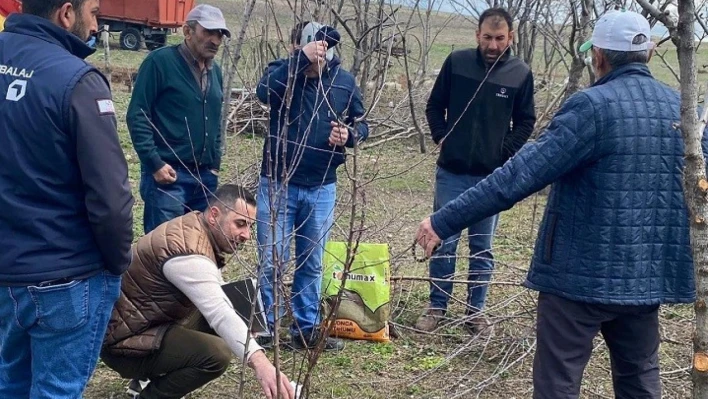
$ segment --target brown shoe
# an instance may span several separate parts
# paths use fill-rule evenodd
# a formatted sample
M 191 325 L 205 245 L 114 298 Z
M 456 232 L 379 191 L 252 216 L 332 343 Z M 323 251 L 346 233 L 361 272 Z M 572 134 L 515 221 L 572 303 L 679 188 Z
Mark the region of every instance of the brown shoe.
M 427 332 L 432 332 L 437 328 L 438 324 L 442 319 L 444 315 L 444 311 L 441 309 L 434 309 L 428 308 L 424 314 L 419 317 L 415 325 L 415 329 Z
M 491 335 L 493 332 L 493 325 L 489 323 L 485 316 L 479 315 L 467 316 L 467 320 L 464 322 L 464 326 L 467 331 L 470 335 L 477 336 L 477 335 L 485 337 Z

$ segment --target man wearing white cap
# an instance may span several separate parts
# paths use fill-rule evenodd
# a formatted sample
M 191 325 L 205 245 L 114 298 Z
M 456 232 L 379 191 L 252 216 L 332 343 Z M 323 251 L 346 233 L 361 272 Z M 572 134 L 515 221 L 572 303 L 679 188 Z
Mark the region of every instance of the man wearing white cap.
M 216 189 L 221 160 L 220 127 L 223 90 L 221 69 L 213 61 L 225 36 L 231 36 L 221 11 L 217 8 L 201 3 L 188 13 L 183 31 L 185 38 L 182 44 L 161 48 L 148 55 L 139 70 L 127 115 L 127 123 L 133 144 L 141 163 L 140 194 L 145 203 L 143 220 L 145 234 L 151 231 L 158 225 L 194 210 L 202 211 L 206 209 L 209 197 Z
M 627 11 L 611 11 L 598 19 L 590 41 L 580 49 L 592 52 L 591 62 L 598 79 L 592 86 L 571 96 L 563 105 L 539 140 L 527 144 L 501 168 L 421 223 L 416 238 L 429 257 L 439 242 L 471 223 L 505 210 L 548 185 L 552 185 L 525 286 L 539 292 L 537 314 L 537 345 L 533 371 L 534 398 L 578 398 L 584 369 L 592 353 L 594 338 L 600 331 L 609 349 L 615 398 L 661 398 L 658 352 L 660 342 L 658 312 L 660 304 L 691 303 L 696 299 L 687 210 L 682 189 L 684 148 L 681 132 L 673 126 L 680 118 L 680 97 L 676 91 L 654 79 L 647 66 L 653 47 L 650 42 L 650 25 L 640 14 Z

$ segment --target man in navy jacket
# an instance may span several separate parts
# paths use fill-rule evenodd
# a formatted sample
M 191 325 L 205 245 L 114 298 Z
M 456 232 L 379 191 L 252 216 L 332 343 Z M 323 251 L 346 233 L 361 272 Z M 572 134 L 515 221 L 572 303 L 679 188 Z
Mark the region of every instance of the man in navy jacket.
M 591 354 L 593 338 L 601 331 L 610 352 L 616 398 L 661 398 L 658 353 L 660 339 L 658 316 L 659 304 L 688 303 L 696 300 L 688 216 L 682 189 L 684 150 L 682 135 L 673 125 L 680 120 L 680 98 L 677 92 L 654 79 L 646 65 L 651 55 L 650 27 L 645 18 L 634 12 L 612 11 L 602 16 L 595 26 L 591 41 L 582 47 L 580 51 L 592 50 L 592 65 L 598 79 L 593 86 L 571 96 L 563 105 L 539 140 L 525 145 L 518 153 L 488 177 L 422 222 L 416 238 L 430 256 L 436 245 L 468 224 L 505 210 L 548 185 L 552 185 L 525 286 L 539 292 L 537 315 L 537 348 L 534 363 L 534 398 L 577 398 L 584 368 Z
M 295 27 L 290 38 L 295 50 L 287 58 L 271 62 L 258 85 L 257 94 L 260 101 L 270 105 L 270 133 L 264 144 L 260 184 L 257 195 L 257 235 L 261 267 L 260 280 L 263 299 L 271 328 L 275 322 L 275 312 L 283 309 L 274 310 L 274 270 L 283 273 L 288 262 L 290 241 L 295 237 L 297 262 L 292 290 L 292 306 L 294 322 L 290 329 L 295 348 L 313 347 L 318 339 L 317 331 L 319 324 L 323 250 L 333 224 L 336 195 L 336 170 L 345 160 L 345 147 L 353 147 L 355 142 L 365 140 L 368 135 L 368 125 L 363 118 L 365 111 L 354 76 L 341 67 L 332 47 L 339 42 L 339 33 L 331 28 L 312 22 L 304 22 Z M 342 345 L 340 341 L 328 338 L 324 349 L 339 349 Z M 266 347 L 270 342 L 262 342 Z
M 6 21 L 4 31 L 0 33 L 0 187 L 0 336 L 0 398 L 75 398 L 80 396 L 95 366 L 112 307 L 120 292 L 120 276 L 129 266 L 132 237 L 132 196 L 128 180 L 127 164 L 118 139 L 115 112 L 108 83 L 100 72 L 83 59 L 95 51 L 85 43 L 97 29 L 98 0 L 23 0 L 23 14 L 12 14 Z

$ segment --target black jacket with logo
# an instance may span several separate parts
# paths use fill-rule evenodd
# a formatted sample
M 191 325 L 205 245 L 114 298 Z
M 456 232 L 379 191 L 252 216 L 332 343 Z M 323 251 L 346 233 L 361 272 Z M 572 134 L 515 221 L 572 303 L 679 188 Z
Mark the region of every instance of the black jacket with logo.
M 452 52 L 446 59 L 433 87 L 426 108 L 426 115 L 434 143 L 442 143 L 437 165 L 453 173 L 486 176 L 512 156 L 524 145 L 532 133 L 536 119 L 535 113 L 533 76 L 527 64 L 506 52 L 492 69 L 487 65 L 479 49 L 465 49 Z

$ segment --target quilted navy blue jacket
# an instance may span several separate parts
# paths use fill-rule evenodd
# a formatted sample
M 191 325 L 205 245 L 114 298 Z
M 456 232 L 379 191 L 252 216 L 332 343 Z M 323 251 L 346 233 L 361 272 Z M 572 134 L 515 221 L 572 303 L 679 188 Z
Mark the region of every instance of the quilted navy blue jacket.
M 687 212 L 681 185 L 684 150 L 681 132 L 671 126 L 680 120 L 680 99 L 678 93 L 654 79 L 644 64 L 630 64 L 614 70 L 591 87 L 572 96 L 567 100 L 539 140 L 525 145 L 517 154 L 483 181 L 431 216 L 432 228 L 443 239 L 479 220 L 510 208 L 519 201 L 553 183 L 525 284 L 528 288 L 587 303 L 633 305 L 693 302 L 695 294 Z

